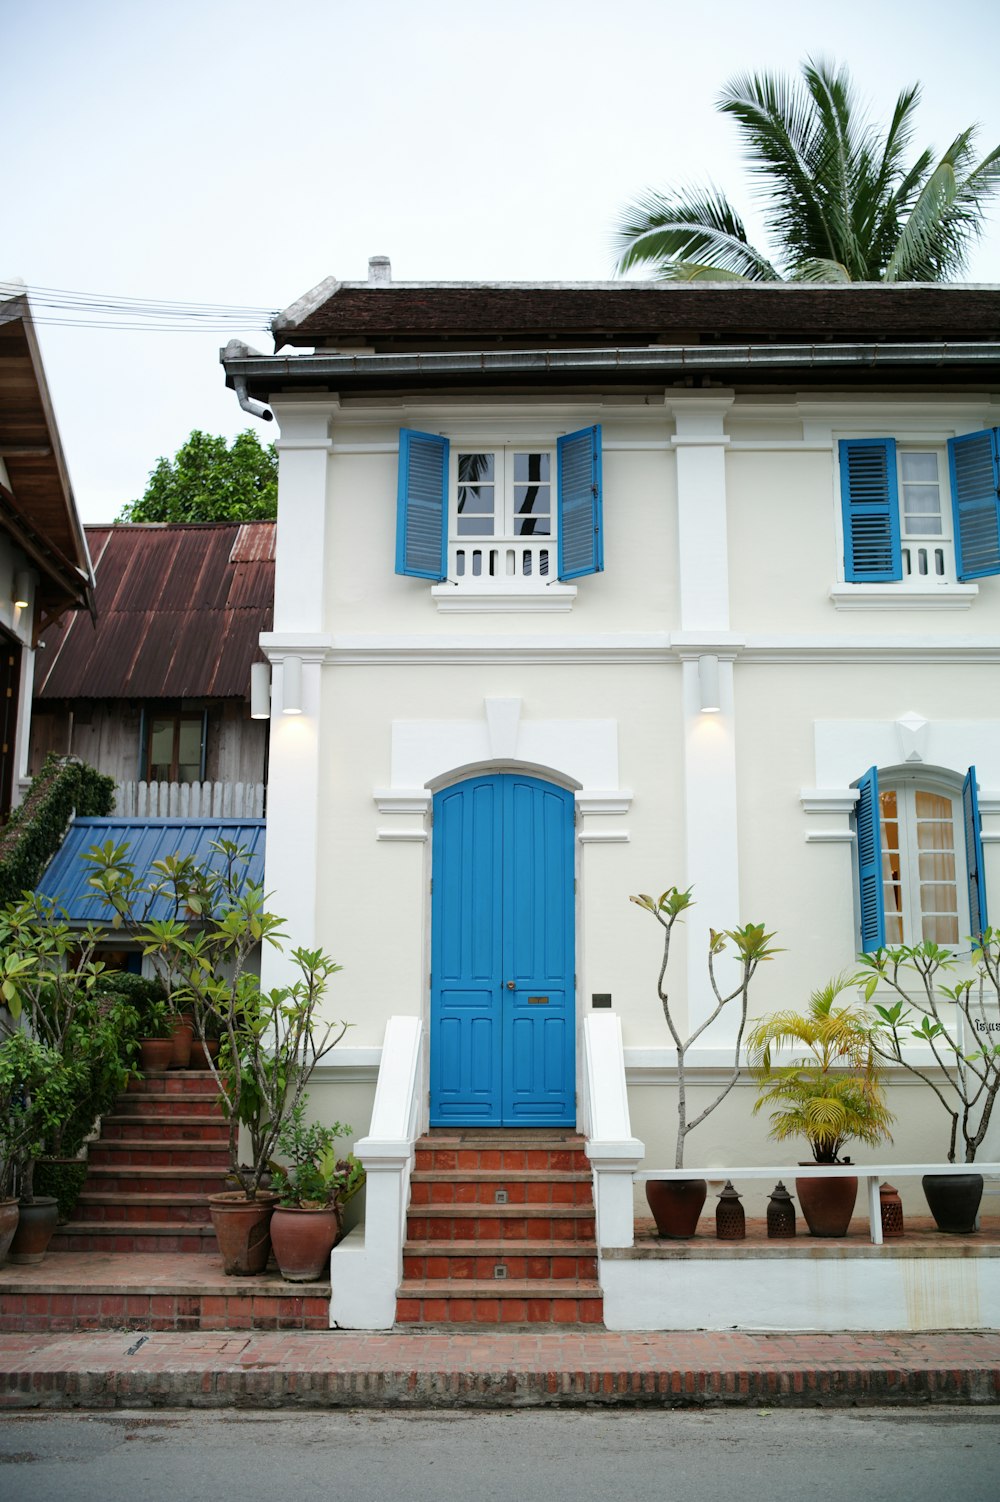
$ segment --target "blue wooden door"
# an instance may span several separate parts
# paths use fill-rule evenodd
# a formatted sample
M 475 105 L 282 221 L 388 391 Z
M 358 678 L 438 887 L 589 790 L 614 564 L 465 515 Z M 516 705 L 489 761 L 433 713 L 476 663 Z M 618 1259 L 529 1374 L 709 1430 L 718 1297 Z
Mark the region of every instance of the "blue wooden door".
M 531 777 L 504 774 L 471 779 L 438 793 L 434 798 L 431 1008 L 431 1125 L 575 1125 L 575 1043 L 573 846 L 573 797 L 568 791 Z

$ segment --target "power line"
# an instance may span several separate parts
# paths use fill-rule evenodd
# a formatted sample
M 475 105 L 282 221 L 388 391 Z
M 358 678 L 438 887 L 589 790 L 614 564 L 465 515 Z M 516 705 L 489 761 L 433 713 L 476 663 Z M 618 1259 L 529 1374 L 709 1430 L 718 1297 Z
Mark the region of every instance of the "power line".
M 66 327 L 113 328 L 135 331 L 206 332 L 230 332 L 237 329 L 268 329 L 278 310 L 257 306 L 200 303 L 73 291 L 66 289 L 27 285 L 20 282 L 0 281 L 0 298 L 27 296 L 35 323 Z

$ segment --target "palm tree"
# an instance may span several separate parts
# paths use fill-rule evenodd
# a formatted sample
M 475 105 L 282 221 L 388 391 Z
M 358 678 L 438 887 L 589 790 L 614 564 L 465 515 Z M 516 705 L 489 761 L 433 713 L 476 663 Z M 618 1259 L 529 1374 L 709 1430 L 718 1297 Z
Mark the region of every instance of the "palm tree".
M 776 254 L 768 256 L 750 244 L 742 219 L 719 189 L 649 192 L 626 208 L 617 230 L 618 271 L 651 263 L 658 277 L 673 280 L 941 281 L 963 269 L 971 246 L 983 232 L 984 205 L 1000 184 L 1000 146 L 975 163 L 975 126 L 962 131 L 935 164 L 930 148 L 905 165 L 921 89 L 916 84 L 900 93 L 886 134 L 872 126 L 857 98 L 847 69 L 809 60 L 802 67 L 803 82 L 769 75 L 742 75 L 731 80 L 716 103 L 720 111 L 734 116 L 744 138 Z

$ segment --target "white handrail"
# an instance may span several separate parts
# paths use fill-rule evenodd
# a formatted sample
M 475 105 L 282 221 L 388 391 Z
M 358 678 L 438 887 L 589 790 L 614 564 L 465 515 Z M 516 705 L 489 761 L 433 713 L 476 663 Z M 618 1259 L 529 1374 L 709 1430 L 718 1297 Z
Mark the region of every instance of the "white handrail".
M 611 1011 L 587 1014 L 584 1018 L 584 1123 L 587 1136 L 586 1152 L 593 1170 L 598 1247 L 630 1247 L 634 1245 L 633 1179 L 645 1152 L 644 1144 L 632 1135 L 626 1084 L 620 1018 Z

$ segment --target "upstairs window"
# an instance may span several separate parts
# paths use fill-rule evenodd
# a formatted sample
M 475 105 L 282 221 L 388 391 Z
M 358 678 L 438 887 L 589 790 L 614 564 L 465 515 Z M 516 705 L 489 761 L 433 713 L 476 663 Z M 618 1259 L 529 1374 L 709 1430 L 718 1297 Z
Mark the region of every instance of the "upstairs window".
M 568 581 L 603 569 L 601 430 L 597 425 L 560 437 L 551 445 L 525 446 L 452 445 L 447 437 L 406 429 L 400 430 L 396 572 L 450 584 L 465 592 L 543 591 L 557 581 Z
M 968 937 L 980 935 L 987 922 L 980 823 L 975 768 L 969 768 L 960 794 L 948 786 L 947 773 L 938 778 L 925 774 L 879 773 L 873 766 L 856 784 L 859 791 L 856 820 L 862 948 L 867 952 L 882 946 L 915 945 L 928 940 L 952 949 L 963 948 Z
M 1000 573 L 1000 447 L 997 429 L 991 429 L 950 440 L 945 448 L 897 443 L 893 438 L 840 440 L 839 450 L 845 557 L 845 579 L 850 583 L 875 584 L 892 582 L 913 590 L 925 590 Z
M 149 782 L 192 783 L 203 781 L 205 774 L 206 720 L 204 711 L 183 713 L 151 713 L 147 716 L 142 779 Z

